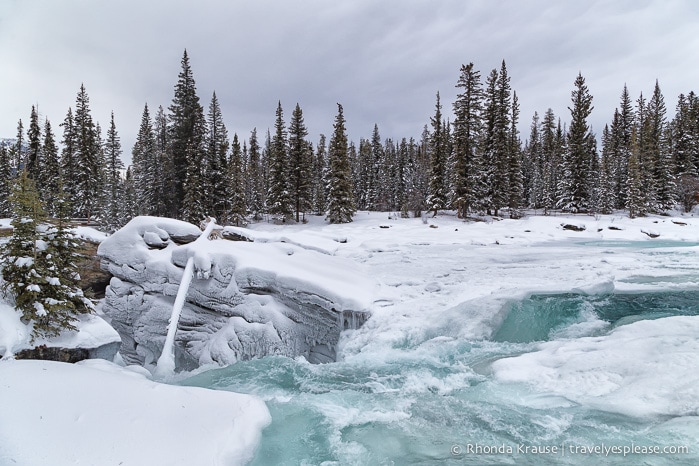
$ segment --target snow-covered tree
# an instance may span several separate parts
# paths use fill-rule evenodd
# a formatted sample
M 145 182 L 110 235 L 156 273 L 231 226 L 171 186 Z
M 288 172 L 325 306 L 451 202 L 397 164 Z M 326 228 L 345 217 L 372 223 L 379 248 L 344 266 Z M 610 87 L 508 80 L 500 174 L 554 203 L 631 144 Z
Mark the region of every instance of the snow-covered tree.
M 201 193 L 201 184 L 203 180 L 204 139 L 206 132 L 206 123 L 203 110 L 196 92 L 196 86 L 189 60 L 188 54 L 185 49 L 181 63 L 181 68 L 175 88 L 174 98 L 169 108 L 169 122 L 167 135 L 168 149 L 168 156 L 172 165 L 172 187 L 174 191 L 172 195 L 172 216 L 198 222 L 202 219 L 204 208 Z
M 230 156 L 227 162 L 227 175 L 226 177 L 228 185 L 227 204 L 227 211 L 225 220 L 239 226 L 244 225 L 247 211 L 246 194 L 246 189 L 244 173 L 243 155 L 237 134 L 234 134 Z
M 89 219 L 97 214 L 103 188 L 102 183 L 102 171 L 101 142 L 97 127 L 92 118 L 88 96 L 85 88 L 82 84 L 77 96 L 72 136 L 73 140 L 73 147 L 75 151 L 73 158 L 74 165 L 72 171 L 75 178 L 74 191 L 70 192 L 74 215 Z
M 447 182 L 446 175 L 447 151 L 445 134 L 445 130 L 442 119 L 440 96 L 437 92 L 437 99 L 435 107 L 435 115 L 431 119 L 432 131 L 430 139 L 430 162 L 429 193 L 426 201 L 428 210 L 433 212 L 435 217 L 438 211 L 446 208 L 447 204 Z
M 327 202 L 326 185 L 325 180 L 327 171 L 326 154 L 326 139 L 324 134 L 320 134 L 320 139 L 315 154 L 313 162 L 312 177 L 313 210 L 316 215 L 322 215 L 325 213 Z
M 460 91 L 453 106 L 455 115 L 453 134 L 454 146 L 454 151 L 451 204 L 456 208 L 458 218 L 465 218 L 473 204 L 476 193 L 477 173 L 481 169 L 478 154 L 478 147 L 480 134 L 482 127 L 482 88 L 480 72 L 474 69 L 473 62 L 466 65 L 462 65 L 459 79 L 456 86 Z
M 289 126 L 288 142 L 289 164 L 289 189 L 296 222 L 300 222 L 300 214 L 306 212 L 311 208 L 312 194 L 312 150 L 305 138 L 308 134 L 304 121 L 302 111 L 298 103 L 297 103 L 292 115 Z
M 248 207 L 248 212 L 252 215 L 254 220 L 258 220 L 262 218 L 265 202 L 264 188 L 260 148 L 257 136 L 256 128 L 252 130 L 249 142 L 248 158 L 246 166 L 247 197 Z
M 596 160 L 595 139 L 588 124 L 587 120 L 592 110 L 592 98 L 584 79 L 580 73 L 574 83 L 575 88 L 571 93 L 572 107 L 568 107 L 571 113 L 571 122 L 567 137 L 567 150 L 565 155 L 561 180 L 559 185 L 560 195 L 558 202 L 558 206 L 565 210 L 576 212 L 586 211 L 590 208 L 591 200 L 590 188 L 594 179 L 593 166 Z
M 45 215 L 33 181 L 23 169 L 11 196 L 14 213 L 12 222 L 13 234 L 2 249 L 1 257 L 3 280 L 2 288 L 6 297 L 12 299 L 24 323 L 32 324 L 32 339 L 56 336 L 66 329 L 74 329 L 78 314 L 95 310 L 91 301 L 85 298 L 77 283 L 79 277 L 73 260 L 76 254 L 72 235 L 68 230 L 65 220 L 67 211 L 62 205 L 63 197 L 56 199 L 58 219 L 56 227 L 45 223 Z
M 36 184 L 40 186 L 42 181 L 41 172 L 43 165 L 41 158 L 42 152 L 41 129 L 39 123 L 39 118 L 35 106 L 32 106 L 30 118 L 30 124 L 27 133 L 27 149 L 25 157 L 25 168 L 29 177 L 34 180 Z
M 228 133 L 223 120 L 221 108 L 215 92 L 214 91 L 209 107 L 207 119 L 208 125 L 208 130 L 206 142 L 206 166 L 204 179 L 205 205 L 208 212 L 216 218 L 222 221 L 227 212 L 226 205 L 228 194 L 228 180 L 226 179 L 229 147 Z
M 44 138 L 42 146 L 42 153 L 41 158 L 43 167 L 41 172 L 39 191 L 40 197 L 46 209 L 48 215 L 55 216 L 57 212 L 56 200 L 58 196 L 62 182 L 59 154 L 50 122 L 47 118 L 44 127 Z
M 107 138 L 104 147 L 105 158 L 104 189 L 104 203 L 101 222 L 104 228 L 109 232 L 113 232 L 122 227 L 124 220 L 128 221 L 129 219 L 124 219 L 122 206 L 124 201 L 123 196 L 123 189 L 122 172 L 124 169 L 124 165 L 121 159 L 121 145 L 120 138 L 117 132 L 113 112 L 111 114 L 110 126 L 107 133 Z
M 278 106 L 276 112 L 275 127 L 275 131 L 270 141 L 269 150 L 269 188 L 267 196 L 267 211 L 279 221 L 284 221 L 292 217 L 292 201 L 289 188 L 290 186 L 287 133 L 283 119 L 283 113 L 281 102 L 278 102 Z
M 328 211 L 327 220 L 331 223 L 348 223 L 352 221 L 352 217 L 355 211 L 352 186 L 351 171 L 348 155 L 348 144 L 342 105 L 338 104 L 338 113 L 335 119 L 333 135 L 330 140 L 328 153 L 329 159 L 328 184 Z

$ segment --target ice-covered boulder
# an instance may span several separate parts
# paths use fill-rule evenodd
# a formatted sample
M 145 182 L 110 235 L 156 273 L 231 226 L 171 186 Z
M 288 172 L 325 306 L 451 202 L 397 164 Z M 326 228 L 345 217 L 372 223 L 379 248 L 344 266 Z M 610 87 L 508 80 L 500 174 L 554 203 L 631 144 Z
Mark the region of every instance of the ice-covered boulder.
M 193 258 L 195 272 L 180 319 L 176 337 L 175 356 L 177 369 L 190 369 L 206 363 L 230 364 L 239 360 L 269 355 L 304 356 L 311 362 L 326 362 L 334 360 L 336 346 L 341 330 L 358 328 L 367 318 L 376 284 L 353 263 L 303 245 L 271 240 L 246 242 L 221 239 L 191 243 L 202 232 L 196 226 L 176 220 L 153 217 L 137 217 L 102 243 L 98 250 L 103 269 L 114 275 L 106 292 L 104 310 L 122 339 L 121 354 L 127 362 L 151 365 L 157 360 L 162 350 L 175 297 L 188 259 Z

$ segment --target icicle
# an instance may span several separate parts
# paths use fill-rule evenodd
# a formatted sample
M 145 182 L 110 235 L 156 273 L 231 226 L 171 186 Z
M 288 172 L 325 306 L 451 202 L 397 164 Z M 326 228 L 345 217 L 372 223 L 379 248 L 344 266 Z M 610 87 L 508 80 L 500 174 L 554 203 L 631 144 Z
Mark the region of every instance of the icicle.
M 169 321 L 167 334 L 162 353 L 158 361 L 154 372 L 157 377 L 166 377 L 174 374 L 175 367 L 174 348 L 174 341 L 181 313 L 194 271 L 194 247 L 191 254 L 187 261 Z M 212 219 L 200 236 L 190 245 L 194 245 L 198 242 L 207 241 L 209 236 L 215 225 L 215 221 Z

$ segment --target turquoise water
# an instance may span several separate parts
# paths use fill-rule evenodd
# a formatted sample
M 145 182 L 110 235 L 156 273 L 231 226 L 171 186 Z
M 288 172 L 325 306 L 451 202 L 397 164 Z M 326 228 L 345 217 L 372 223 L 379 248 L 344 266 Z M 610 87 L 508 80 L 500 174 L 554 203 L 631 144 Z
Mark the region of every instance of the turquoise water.
M 490 364 L 497 359 L 533 351 L 541 341 L 605 334 L 613 328 L 642 319 L 657 319 L 673 315 L 697 315 L 699 311 L 699 291 L 599 296 L 561 295 L 534 296 L 511 305 L 509 314 L 491 340 L 469 341 L 443 336 L 420 342 L 406 341 L 380 352 L 352 354 L 340 362 L 313 366 L 304 361 L 278 357 L 246 361 L 193 376 L 181 384 L 253 394 L 265 399 L 273 420 L 264 433 L 252 465 L 467 465 L 640 464 L 644 465 L 699 464 L 699 421 L 694 417 L 677 418 L 659 417 L 640 419 L 584 407 L 562 397 L 537 392 L 525 384 L 500 382 L 491 375 Z M 689 446 L 690 454 L 580 454 L 580 447 L 604 446 Z M 523 452 L 526 447 L 549 448 L 549 453 L 537 454 Z

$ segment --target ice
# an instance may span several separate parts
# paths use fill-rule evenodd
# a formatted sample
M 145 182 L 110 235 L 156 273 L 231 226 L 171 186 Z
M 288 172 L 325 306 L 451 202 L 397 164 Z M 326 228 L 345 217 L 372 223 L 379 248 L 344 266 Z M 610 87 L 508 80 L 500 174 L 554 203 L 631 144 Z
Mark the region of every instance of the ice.
M 165 465 L 243 464 L 250 460 L 259 441 L 261 431 L 271 420 L 263 401 L 251 396 L 191 387 L 178 387 L 155 383 L 135 372 L 106 362 L 99 363 L 93 360 L 73 365 L 46 361 L 0 361 L 0 412 L 0 464 L 68 466 L 76 464 L 111 465 Z

